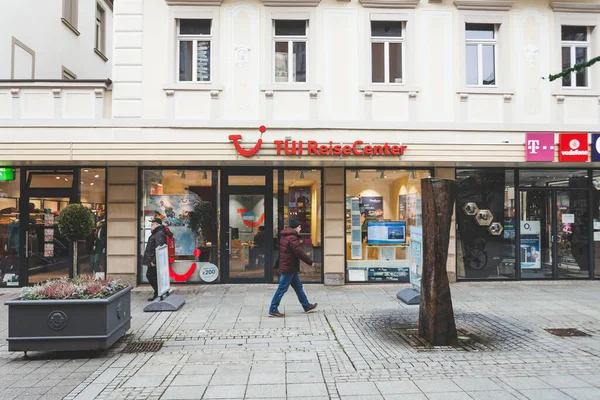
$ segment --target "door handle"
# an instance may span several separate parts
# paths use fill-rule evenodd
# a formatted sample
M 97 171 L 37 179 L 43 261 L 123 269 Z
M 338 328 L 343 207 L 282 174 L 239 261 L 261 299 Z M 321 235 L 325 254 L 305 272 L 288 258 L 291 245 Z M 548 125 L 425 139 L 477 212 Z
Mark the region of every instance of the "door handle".
M 227 249 L 226 249 L 229 254 L 231 254 L 231 249 L 232 241 L 231 236 L 232 238 L 231 232 L 232 234 L 232 229 L 230 226 L 228 229 L 228 234 Z
M 29 232 L 26 232 L 25 249 L 25 257 L 28 258 L 29 256 Z

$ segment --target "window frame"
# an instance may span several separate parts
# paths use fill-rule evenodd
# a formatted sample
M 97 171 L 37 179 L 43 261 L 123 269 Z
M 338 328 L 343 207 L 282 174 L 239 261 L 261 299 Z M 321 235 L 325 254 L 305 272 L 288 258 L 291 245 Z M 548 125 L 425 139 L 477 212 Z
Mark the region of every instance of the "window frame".
M 276 84 L 306 84 L 309 80 L 310 51 L 309 40 L 309 19 L 272 19 L 272 81 Z M 276 61 L 276 43 L 287 43 L 288 47 L 287 53 L 288 55 L 288 82 L 276 81 L 275 69 Z M 294 63 L 289 61 L 293 59 L 294 49 L 294 43 L 305 43 L 306 63 L 306 77 L 304 82 L 300 82 L 291 79 L 296 75 L 293 66 Z M 294 35 L 276 36 L 276 25 L 277 21 L 305 21 L 305 32 L 304 36 Z
M 176 5 L 169 5 L 168 30 L 170 33 L 170 39 L 167 46 L 170 58 L 164 79 L 163 90 L 215 90 L 220 91 L 224 88 L 219 84 L 222 73 L 219 70 L 220 50 L 218 45 L 220 44 L 220 7 L 202 6 L 203 7 Z M 179 81 L 179 57 L 178 38 L 178 19 L 211 19 L 212 48 L 211 49 L 211 82 Z
M 498 30 L 498 24 L 485 24 L 488 25 L 493 25 L 493 31 L 494 39 L 466 39 L 467 25 L 476 23 L 469 22 L 465 22 L 465 40 L 464 44 L 465 50 L 465 82 L 467 87 L 472 88 L 472 87 L 493 88 L 497 87 L 498 71 Z M 494 45 L 494 84 L 483 84 L 483 52 L 482 50 L 484 45 Z M 469 84 L 466 80 L 467 65 L 466 58 L 466 48 L 470 45 L 477 45 L 477 85 Z
M 401 86 L 405 85 L 405 73 L 406 33 L 406 21 L 392 19 L 384 21 L 369 19 L 369 44 L 369 58 L 370 62 L 369 66 L 370 74 L 370 84 L 374 85 L 389 86 Z M 401 56 L 402 58 L 400 68 L 402 82 L 390 82 L 389 49 L 391 43 L 399 43 L 401 46 Z M 373 82 L 373 62 L 372 45 L 375 43 L 384 43 L 384 82 Z M 372 22 L 400 22 L 401 30 L 400 36 L 372 36 Z
M 511 43 L 509 16 L 508 11 L 497 11 L 477 10 L 459 9 L 459 20 L 457 25 L 458 51 L 456 63 L 457 67 L 459 82 L 457 93 L 506 94 L 510 94 L 514 93 L 514 89 L 508 86 L 512 83 L 512 71 L 509 64 L 501 60 L 510 60 L 511 53 L 509 52 Z M 479 86 L 471 85 L 467 85 L 466 76 L 466 23 L 481 24 L 491 24 L 495 25 L 496 38 L 495 53 L 495 85 L 485 85 Z
M 77 75 L 73 72 L 64 66 L 62 66 L 61 69 L 61 79 L 64 80 L 77 80 Z
M 586 25 L 571 25 L 561 24 L 560 29 L 560 44 L 561 70 L 562 68 L 562 48 L 570 48 L 570 67 L 575 66 L 576 54 L 576 48 L 586 48 L 586 63 L 590 58 L 590 51 L 592 48 L 592 43 L 591 39 L 592 35 L 593 27 Z M 562 29 L 566 26 L 577 26 L 586 28 L 586 41 L 567 41 L 562 39 Z M 561 87 L 567 89 L 587 89 L 591 87 L 591 74 L 588 68 L 586 71 L 586 86 L 577 86 L 577 71 L 570 72 L 571 85 L 566 87 L 563 83 L 563 79 L 561 77 Z
M 106 48 L 106 9 L 102 6 L 101 2 L 97 1 L 95 11 L 94 50 L 100 55 L 104 58 L 107 58 L 104 56 Z
M 213 81 L 213 31 L 214 20 L 206 18 L 178 18 L 176 21 L 176 28 L 177 32 L 176 43 L 176 83 L 194 84 L 198 83 L 211 84 Z M 193 62 L 192 71 L 192 81 L 180 80 L 180 76 L 179 72 L 180 68 L 180 45 L 182 41 L 185 42 L 192 42 L 192 58 Z M 198 42 L 209 42 L 209 79 L 206 81 L 198 81 L 197 78 L 197 61 Z M 180 34 L 180 21 L 185 19 L 192 20 L 210 20 L 210 35 L 198 34 Z
M 71 30 L 78 36 L 81 34 L 78 30 L 78 22 L 79 4 L 79 0 L 62 0 L 62 6 L 61 21 Z

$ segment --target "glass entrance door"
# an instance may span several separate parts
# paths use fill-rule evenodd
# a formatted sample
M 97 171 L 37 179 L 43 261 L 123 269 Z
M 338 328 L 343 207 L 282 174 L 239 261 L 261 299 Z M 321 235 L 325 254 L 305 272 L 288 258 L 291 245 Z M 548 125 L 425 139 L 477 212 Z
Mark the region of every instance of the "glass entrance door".
M 271 277 L 273 238 L 273 205 L 272 176 L 239 174 L 226 172 L 222 175 L 223 201 L 223 222 L 222 247 L 225 251 L 222 257 L 224 282 L 267 282 Z
M 24 216 L 27 215 L 24 242 L 26 259 L 27 278 L 27 284 L 34 284 L 49 279 L 65 277 L 69 277 L 72 263 L 71 250 L 72 246 L 68 240 L 59 233 L 58 226 L 58 218 L 60 211 L 70 203 L 70 197 L 27 197 L 28 208 L 27 213 L 20 213 Z
M 588 206 L 589 207 L 588 191 L 575 189 L 565 190 L 558 189 L 540 190 L 521 190 L 520 197 L 520 223 L 519 256 L 521 277 L 525 279 L 564 278 L 568 279 L 589 277 L 590 263 Z

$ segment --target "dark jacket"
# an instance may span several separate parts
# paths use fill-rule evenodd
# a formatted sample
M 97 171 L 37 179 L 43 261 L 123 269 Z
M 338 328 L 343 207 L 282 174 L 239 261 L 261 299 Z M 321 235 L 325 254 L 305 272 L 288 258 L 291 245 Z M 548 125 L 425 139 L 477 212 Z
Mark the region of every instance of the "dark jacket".
M 313 260 L 303 251 L 299 237 L 297 232 L 291 228 L 287 227 L 280 232 L 279 245 L 279 268 L 278 270 L 280 274 L 289 273 L 294 273 L 299 271 L 299 265 L 300 259 L 309 265 L 313 265 Z
M 142 264 L 150 267 L 153 263 L 156 267 L 156 248 L 162 245 L 166 244 L 166 240 L 167 232 L 164 226 L 160 225 L 154 230 L 148 240 L 144 254 Z

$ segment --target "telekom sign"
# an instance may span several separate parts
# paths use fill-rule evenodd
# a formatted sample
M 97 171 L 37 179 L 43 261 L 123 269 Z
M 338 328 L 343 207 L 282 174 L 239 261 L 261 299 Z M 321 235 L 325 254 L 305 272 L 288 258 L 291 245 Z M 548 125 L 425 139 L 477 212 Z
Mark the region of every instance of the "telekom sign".
M 362 141 L 358 140 L 350 144 L 334 144 L 333 140 L 325 144 L 310 140 L 305 142 L 292 140 L 276 140 L 272 143 L 276 146 L 276 155 L 334 156 L 348 155 L 363 156 L 399 156 L 403 155 L 407 146 L 399 144 L 393 144 L 385 143 L 381 145 L 374 145 L 366 144 Z M 262 134 L 267 130 L 263 125 L 259 129 L 261 133 L 261 138 L 259 138 L 252 148 L 244 149 L 240 142 L 242 135 L 229 135 L 229 140 L 232 141 L 238 153 L 245 157 L 253 157 L 260 149 L 263 143 Z

